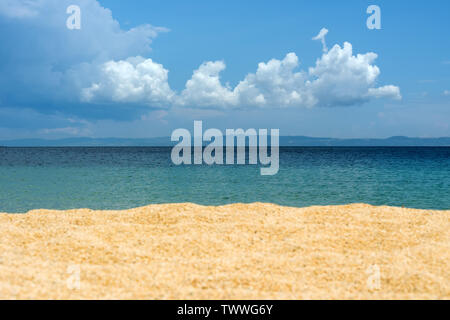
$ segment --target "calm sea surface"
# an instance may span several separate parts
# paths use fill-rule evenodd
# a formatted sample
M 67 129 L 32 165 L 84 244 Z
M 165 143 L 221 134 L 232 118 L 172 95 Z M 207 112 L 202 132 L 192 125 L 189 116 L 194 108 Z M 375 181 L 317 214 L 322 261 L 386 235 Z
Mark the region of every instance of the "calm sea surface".
M 331 205 L 361 202 L 377 205 L 387 205 L 429 209 L 450 209 L 450 148 L 335 148 L 331 147 L 305 148 L 280 148 L 280 170 L 277 176 L 261 176 L 259 166 L 174 166 L 170 158 L 171 148 L 134 147 L 126 148 L 95 148 L 0 148 L 0 212 L 24 212 L 36 208 L 55 209 L 90 208 L 95 209 L 124 209 L 156 203 L 168 203 L 191 202 L 208 205 L 216 205 L 240 202 L 268 202 L 299 207 L 314 205 Z

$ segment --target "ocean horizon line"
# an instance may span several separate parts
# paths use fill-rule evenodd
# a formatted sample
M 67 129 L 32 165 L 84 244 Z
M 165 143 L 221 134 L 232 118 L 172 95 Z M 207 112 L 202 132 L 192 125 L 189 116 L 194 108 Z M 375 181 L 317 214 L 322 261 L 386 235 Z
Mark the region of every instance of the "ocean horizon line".
M 299 136 L 280 136 L 280 147 L 450 147 L 450 137 L 439 137 L 427 138 L 400 136 L 394 136 L 386 138 L 339 138 L 321 137 Z M 54 139 L 28 138 L 20 139 L 0 140 L 0 147 L 172 147 L 178 142 L 172 142 L 169 136 L 165 137 L 137 138 L 115 138 L 113 137 L 107 138 L 78 137 Z M 204 145 L 209 144 L 205 141 Z

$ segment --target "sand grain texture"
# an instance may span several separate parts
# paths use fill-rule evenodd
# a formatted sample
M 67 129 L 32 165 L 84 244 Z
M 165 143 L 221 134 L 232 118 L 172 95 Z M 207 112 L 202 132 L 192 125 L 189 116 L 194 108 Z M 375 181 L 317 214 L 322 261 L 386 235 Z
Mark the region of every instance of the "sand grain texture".
M 0 299 L 450 299 L 450 287 L 448 267 L 450 255 L 450 211 L 429 211 L 384 207 L 376 207 L 360 204 L 330 207 L 290 208 L 267 204 L 237 204 L 220 207 L 206 207 L 189 204 L 155 205 L 123 211 L 96 211 L 88 210 L 54 211 L 36 210 L 24 215 L 0 214 Z M 380 273 L 379 288 L 377 284 L 377 269 Z M 80 273 L 78 289 L 77 269 Z

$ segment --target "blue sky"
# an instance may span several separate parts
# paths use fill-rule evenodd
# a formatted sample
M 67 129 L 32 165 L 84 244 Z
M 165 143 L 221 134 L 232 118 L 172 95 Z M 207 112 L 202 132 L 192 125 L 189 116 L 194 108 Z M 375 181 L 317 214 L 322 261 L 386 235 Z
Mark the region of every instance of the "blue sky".
M 330 137 L 386 137 L 396 135 L 424 137 L 450 136 L 450 42 L 447 35 L 450 25 L 450 3 L 446 1 L 256 1 L 229 1 L 51 0 L 5 0 L 0 3 L 0 139 L 39 137 L 48 139 L 80 136 L 103 137 L 143 137 L 168 136 L 177 127 L 191 128 L 194 120 L 203 120 L 206 127 L 229 128 L 279 128 L 282 135 L 300 135 Z M 368 30 L 366 8 L 373 3 L 381 8 L 381 30 Z M 81 30 L 68 30 L 66 8 L 73 4 L 81 8 Z M 320 41 L 311 40 L 324 28 L 328 30 L 325 38 L 328 50 L 324 52 Z

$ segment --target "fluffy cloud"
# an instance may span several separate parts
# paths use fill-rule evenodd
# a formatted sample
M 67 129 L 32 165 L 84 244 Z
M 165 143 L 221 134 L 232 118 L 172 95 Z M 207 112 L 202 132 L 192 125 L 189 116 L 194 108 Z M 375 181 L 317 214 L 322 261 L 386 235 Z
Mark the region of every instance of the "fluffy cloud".
M 192 108 L 226 108 L 249 107 L 268 107 L 273 108 L 286 107 L 347 106 L 365 103 L 371 99 L 384 98 L 401 99 L 400 89 L 392 85 L 376 87 L 376 81 L 380 74 L 380 69 L 373 63 L 378 56 L 372 52 L 354 55 L 351 43 L 345 42 L 343 47 L 336 45 L 329 51 L 324 53 L 308 71 L 298 71 L 299 61 L 296 53 L 288 53 L 283 60 L 272 59 L 266 63 L 259 63 L 256 72 L 248 74 L 235 88 L 221 84 L 220 73 L 226 67 L 224 61 L 206 62 L 193 72 L 192 78 L 187 81 L 185 89 L 179 94 L 175 94 L 170 88 L 167 81 L 167 70 L 150 59 L 137 58 L 139 63 L 134 65 L 128 61 L 107 62 L 102 67 L 101 80 L 83 91 L 83 98 L 88 101 L 94 101 L 100 97 L 117 102 L 140 102 L 153 106 L 165 105 L 172 106 L 184 106 Z
M 316 102 L 306 87 L 308 82 L 306 73 L 295 71 L 299 64 L 298 58 L 295 53 L 290 53 L 282 60 L 273 59 L 266 63 L 259 63 L 256 73 L 247 75 L 245 79 L 238 84 L 234 91 L 239 97 L 240 103 L 247 105 L 261 107 L 312 107 Z
M 219 75 L 226 67 L 224 61 L 217 61 L 215 62 L 207 62 L 202 64 L 199 69 L 195 70 L 191 79 L 187 81 L 185 90 L 181 94 L 181 95 L 177 100 L 177 104 L 182 105 L 186 105 L 198 107 L 206 107 L 211 106 L 224 107 L 236 105 L 238 102 L 237 98 L 234 92 L 232 92 L 229 86 L 223 86 L 220 81 Z
M 44 113 L 58 112 L 89 118 L 119 118 L 134 117 L 149 111 L 145 107 L 164 109 L 173 107 L 189 109 L 274 108 L 297 108 L 323 106 L 340 106 L 362 104 L 372 99 L 401 97 L 399 88 L 393 85 L 377 86 L 380 69 L 374 64 L 377 54 L 371 53 L 353 55 L 352 44 L 336 45 L 328 51 L 325 45 L 323 54 L 312 68 L 300 70 L 298 56 L 294 53 L 289 53 L 283 58 L 259 63 L 255 72 L 246 75 L 234 88 L 221 81 L 221 72 L 227 67 L 223 61 L 211 61 L 203 63 L 186 83 L 185 88 L 179 92 L 174 92 L 169 85 L 167 68 L 153 60 L 144 58 L 150 53 L 152 40 L 167 29 L 147 25 L 125 30 L 113 19 L 111 11 L 103 7 L 95 0 L 76 0 L 81 9 L 81 30 L 70 30 L 66 29 L 66 8 L 73 4 L 73 0 L 1 0 L 0 5 L 0 39 L 2 46 L 0 53 L 0 107 L 33 108 Z M 328 29 L 322 29 L 316 39 L 324 43 Z
M 156 63 L 149 59 L 138 58 L 130 58 L 124 61 L 110 61 L 101 66 L 100 74 L 102 80 L 98 83 L 94 83 L 91 87 L 83 89 L 82 94 L 82 100 L 87 101 L 103 101 L 112 100 L 113 102 L 130 103 L 142 103 L 154 106 L 165 107 L 172 99 L 174 95 L 168 84 L 168 71 L 160 64 Z
M 329 52 L 324 54 L 316 63 L 316 66 L 309 69 L 309 75 L 314 79 L 306 84 L 310 89 L 312 94 L 317 100 L 317 104 L 323 106 L 329 106 L 352 105 L 365 102 L 372 98 L 388 98 L 401 99 L 399 88 L 392 85 L 376 88 L 375 84 L 380 72 L 379 68 L 373 64 L 378 55 L 371 53 L 353 55 L 352 45 L 346 41 L 343 46 L 335 45 Z
M 353 55 L 351 44 L 346 42 L 343 47 L 336 45 L 328 52 L 324 53 L 321 58 L 317 60 L 316 65 L 305 72 L 296 70 L 299 64 L 297 56 L 293 53 L 289 53 L 282 61 L 274 59 L 266 63 L 260 63 L 256 74 L 250 74 L 234 90 L 239 94 L 241 102 L 259 106 L 282 107 L 304 107 L 325 106 L 330 107 L 334 106 L 353 105 L 366 102 L 372 98 L 388 98 L 401 99 L 399 87 L 392 86 L 374 87 L 380 72 L 379 68 L 372 64 L 378 55 L 371 53 Z
M 2 47 L 0 54 L 0 95 L 7 98 L 2 101 L 4 105 L 43 108 L 42 105 L 56 107 L 62 112 L 68 102 L 79 103 L 79 91 L 89 86 L 96 80 L 103 64 L 111 60 L 116 61 L 125 60 L 129 57 L 147 55 L 151 50 L 150 46 L 154 38 L 167 29 L 144 24 L 128 30 L 122 29 L 118 22 L 113 19 L 111 11 L 103 7 L 95 0 L 19 0 L 1 0 L 0 5 L 0 40 Z M 68 30 L 65 22 L 69 16 L 66 12 L 67 7 L 75 3 L 81 8 L 81 30 Z

